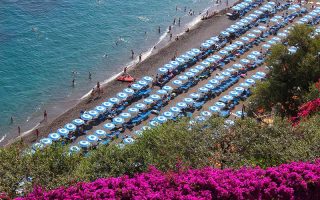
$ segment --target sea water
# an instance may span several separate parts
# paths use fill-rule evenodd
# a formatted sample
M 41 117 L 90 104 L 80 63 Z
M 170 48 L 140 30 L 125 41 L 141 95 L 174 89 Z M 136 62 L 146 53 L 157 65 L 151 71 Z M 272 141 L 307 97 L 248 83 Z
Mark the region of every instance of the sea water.
M 105 80 L 117 73 L 130 61 L 131 49 L 138 54 L 147 50 L 159 41 L 158 25 L 163 33 L 172 23 L 174 18 L 180 18 L 183 24 L 191 21 L 195 17 L 187 15 L 190 9 L 194 10 L 196 16 L 201 11 L 210 6 L 214 6 L 215 1 L 209 0 L 0 0 L 0 7 L 0 139 L 10 131 L 16 130 L 17 126 L 21 124 L 22 132 L 31 128 L 42 114 L 43 110 L 51 107 L 57 112 L 63 112 L 64 107 L 58 107 L 64 103 L 75 101 L 92 88 L 99 81 Z M 73 78 L 75 76 L 75 87 L 71 87 Z M 11 115 L 14 119 L 14 125 L 10 124 Z M 92 81 L 87 77 L 90 71 L 92 75 Z

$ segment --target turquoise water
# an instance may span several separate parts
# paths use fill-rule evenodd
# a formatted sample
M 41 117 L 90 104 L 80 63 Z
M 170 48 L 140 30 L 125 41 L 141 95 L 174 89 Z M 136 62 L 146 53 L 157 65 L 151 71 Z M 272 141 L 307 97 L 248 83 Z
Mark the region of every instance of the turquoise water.
M 130 48 L 138 53 L 146 51 L 158 41 L 160 36 L 157 32 L 157 27 L 161 26 L 162 31 L 172 23 L 174 17 L 182 17 L 182 24 L 193 19 L 184 12 L 184 7 L 191 8 L 198 12 L 213 4 L 213 0 L 137 0 L 133 1 L 123 0 L 23 0 L 1 0 L 0 5 L 0 108 L 1 114 L 0 127 L 0 137 L 21 123 L 23 132 L 31 125 L 26 122 L 41 113 L 50 106 L 58 107 L 59 103 L 78 98 L 94 86 L 97 81 L 102 81 L 113 75 L 120 70 L 119 66 L 123 66 L 130 61 Z M 73 75 L 72 71 L 76 71 L 76 86 L 74 89 L 71 83 Z M 14 117 L 15 125 L 10 125 L 10 116 Z M 92 74 L 92 81 L 88 81 L 89 70 Z M 107 58 L 103 57 L 107 53 Z

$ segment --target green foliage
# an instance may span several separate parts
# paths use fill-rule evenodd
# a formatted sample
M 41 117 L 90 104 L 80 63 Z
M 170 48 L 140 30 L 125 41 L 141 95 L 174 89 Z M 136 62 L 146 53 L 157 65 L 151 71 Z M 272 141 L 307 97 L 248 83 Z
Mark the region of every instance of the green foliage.
M 251 99 L 255 108 L 259 107 L 270 111 L 271 107 L 275 105 L 280 104 L 282 115 L 292 115 L 296 113 L 298 106 L 304 101 L 303 96 L 310 91 L 310 86 L 320 78 L 320 59 L 319 55 L 320 49 L 320 38 L 314 38 L 308 37 L 313 30 L 312 28 L 305 25 L 298 25 L 300 26 L 295 26 L 288 36 L 288 42 L 289 46 L 296 46 L 298 49 L 295 54 L 290 54 L 287 49 L 283 44 L 279 44 L 272 47 L 270 56 L 268 56 L 267 61 L 268 66 L 272 66 L 269 74 L 269 78 L 264 82 L 259 84 L 256 88 Z
M 69 185 L 79 181 L 90 181 L 102 177 L 119 176 L 125 174 L 131 176 L 137 173 L 146 171 L 151 164 L 164 171 L 175 171 L 185 167 L 198 168 L 209 166 L 223 168 L 259 165 L 263 167 L 272 166 L 290 161 L 305 160 L 310 160 L 320 157 L 320 123 L 318 114 L 301 123 L 298 127 L 293 127 L 286 120 L 276 119 L 272 126 L 263 125 L 250 118 L 237 121 L 235 126 L 227 129 L 223 123 L 223 119 L 213 118 L 203 124 L 194 125 L 191 130 L 187 118 L 177 122 L 170 122 L 159 127 L 145 132 L 143 136 L 138 139 L 135 144 L 128 145 L 123 149 L 119 149 L 116 145 L 102 146 L 92 151 L 89 157 L 83 157 L 79 155 L 70 156 L 65 153 L 65 147 L 59 146 L 53 146 L 42 151 L 36 152 L 33 156 L 20 152 L 21 146 L 13 146 L 9 148 L 0 150 L 0 176 L 0 191 L 4 191 L 12 196 L 16 195 L 15 190 L 19 188 L 18 183 L 28 177 L 32 177 L 32 184 L 25 185 L 24 189 L 28 191 L 35 185 L 41 185 L 49 189 L 64 185 Z

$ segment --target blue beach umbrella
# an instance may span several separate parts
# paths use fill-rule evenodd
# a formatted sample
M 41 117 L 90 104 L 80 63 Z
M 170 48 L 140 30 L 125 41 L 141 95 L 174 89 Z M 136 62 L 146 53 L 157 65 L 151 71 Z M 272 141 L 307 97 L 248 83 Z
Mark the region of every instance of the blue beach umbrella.
M 247 78 L 246 83 L 251 84 L 249 85 L 255 84 L 255 81 L 252 79 L 248 79 Z
M 261 80 L 263 77 L 256 75 L 252 75 L 251 78 L 255 80 Z
M 269 44 L 264 44 L 263 43 L 262 48 L 267 49 L 271 48 L 271 45 Z
M 250 41 L 251 40 L 247 37 L 241 37 L 240 39 L 244 42 L 246 43 Z
M 258 26 L 257 28 L 262 31 L 268 30 L 267 29 L 267 27 L 265 26 Z
M 161 96 L 163 96 L 167 94 L 167 91 L 162 89 L 161 89 L 156 92 L 156 93 Z
M 171 83 L 173 83 L 173 85 L 180 86 L 183 84 L 181 80 L 175 80 Z
M 195 74 L 191 72 L 185 72 L 187 73 L 183 74 L 189 78 L 191 78 L 195 77 Z
M 135 132 L 134 130 L 134 135 L 139 136 L 139 137 L 142 136 L 142 131 L 140 130 L 136 130 Z
M 256 75 L 263 77 L 267 76 L 266 75 L 266 73 L 262 72 L 256 72 Z
M 152 94 L 151 96 L 150 94 L 150 98 L 155 101 L 157 101 L 161 99 L 161 97 L 160 96 L 156 94 Z
M 252 33 L 258 35 L 262 33 L 262 31 L 258 29 L 255 29 L 251 31 Z
M 195 48 L 194 47 L 191 51 L 197 54 L 201 53 L 201 51 L 199 49 Z
M 167 118 L 168 119 L 172 119 L 174 116 L 175 115 L 171 112 L 169 111 L 167 111 L 163 113 L 163 116 Z
M 177 67 L 181 64 L 177 61 L 172 61 L 169 63 L 175 67 Z
M 194 101 L 192 98 L 184 98 L 183 100 L 186 104 L 191 105 L 195 102 Z
M 212 40 L 215 42 L 219 42 L 221 40 L 216 36 L 212 37 L 209 39 Z
M 207 84 L 205 84 L 204 87 L 210 90 L 214 89 L 215 88 L 214 85 L 213 85 L 209 83 Z
M 60 140 L 61 136 L 57 133 L 52 133 L 47 136 L 53 141 L 57 141 Z
M 271 20 L 270 18 L 270 22 L 274 23 L 278 23 L 279 21 L 279 20 L 275 18 L 272 18 Z
M 84 124 L 84 121 L 81 119 L 75 119 L 71 122 L 77 126 L 80 126 Z
M 212 113 L 208 111 L 203 111 L 201 112 L 201 116 L 202 116 L 206 118 L 210 118 L 212 115 Z
M 247 25 L 248 23 L 249 25 L 250 21 L 246 19 L 242 19 L 239 21 Z
M 202 116 L 197 116 L 196 115 L 195 120 L 197 123 L 201 123 L 207 120 L 206 119 L 206 118 Z
M 247 59 L 250 60 L 254 61 L 257 60 L 257 57 L 251 54 L 247 56 Z
M 224 56 L 228 55 L 228 52 L 225 50 L 220 50 L 219 53 L 220 55 Z
M 171 107 L 170 110 L 172 113 L 177 114 L 181 112 L 180 108 L 178 107 Z
M 242 87 L 235 87 L 235 91 L 239 93 L 242 93 L 244 90 L 244 88 Z
M 187 107 L 187 104 L 184 102 L 179 102 L 175 105 L 179 108 L 182 109 Z
M 240 83 L 239 86 L 245 88 L 249 88 L 251 85 L 247 83 Z
M 233 96 L 229 95 L 225 95 L 220 99 L 226 100 L 224 101 L 228 101 L 233 100 Z
M 281 33 L 283 32 L 279 33 L 276 35 L 282 38 L 286 38 L 287 36 L 287 34 L 285 33 Z
M 137 90 L 139 90 L 143 87 L 141 85 L 134 83 L 136 84 L 132 84 L 131 87 L 131 88 Z
M 119 117 L 114 117 L 116 118 L 112 118 L 114 119 L 112 120 L 115 125 L 121 125 L 125 122 L 123 118 Z
M 202 71 L 206 68 L 205 67 L 201 65 L 197 65 L 196 67 L 195 65 L 195 69 L 197 69 L 198 71 Z M 203 62 L 207 63 L 207 61 L 203 61 L 202 63 L 203 65 Z M 210 66 L 210 63 L 209 64 Z
M 233 49 L 233 50 L 238 48 L 239 47 L 235 44 L 232 44 L 228 46 Z
M 89 144 L 91 143 L 85 140 L 80 140 L 82 141 L 79 141 L 78 145 L 82 148 L 89 148 L 91 144 Z
M 123 118 L 125 121 L 129 121 L 130 117 L 131 119 L 131 114 L 129 113 L 124 112 L 120 114 L 119 117 Z
M 234 64 L 231 66 L 235 69 L 239 69 L 243 68 L 243 65 L 238 63 Z
M 240 27 L 243 27 L 247 25 L 242 22 L 239 21 L 234 24 Z
M 209 89 L 205 87 L 200 87 L 198 90 L 198 92 L 203 93 L 208 93 L 209 91 Z
M 133 138 L 129 137 L 127 139 L 126 137 L 123 141 L 124 144 L 127 145 L 133 144 L 135 141 Z
M 228 52 L 232 52 L 234 49 L 235 48 L 231 47 L 231 45 L 228 46 L 223 49 Z
M 97 130 L 93 133 L 99 138 L 105 138 L 107 134 L 104 130 Z
M 210 48 L 211 46 L 211 45 L 207 43 L 203 43 L 202 42 L 201 47 L 206 48 Z
M 109 102 L 103 102 L 102 105 L 103 106 L 107 109 L 109 110 L 115 105 L 113 103 Z
M 149 122 L 149 126 L 152 128 L 154 128 L 160 125 L 159 122 L 158 122 L 154 120 L 153 120 Z
M 240 28 L 239 26 L 235 25 L 231 25 L 230 28 L 237 30 L 241 29 Z
M 257 56 L 260 56 L 262 54 L 258 51 L 253 51 L 252 50 L 251 55 Z
M 110 102 L 113 104 L 117 104 L 121 101 L 117 98 L 113 97 L 114 98 L 110 98 L 109 101 Z
M 235 97 L 239 96 L 239 93 L 236 91 L 231 91 L 230 90 L 229 95 Z
M 96 105 L 95 110 L 100 113 L 104 113 L 106 111 L 106 107 L 102 106 L 97 106 Z
M 144 81 L 145 80 L 141 80 L 137 82 L 139 85 L 143 86 L 143 87 L 148 85 L 148 82 Z
M 217 55 L 213 55 L 212 58 L 216 60 L 221 60 L 223 58 L 221 56 Z
M 95 110 L 92 110 L 88 111 L 88 114 L 92 116 L 94 118 L 98 116 L 100 114 Z
M 166 74 L 168 71 L 168 69 L 164 68 L 159 68 L 158 71 L 160 74 Z
M 179 61 L 179 64 L 183 64 L 187 61 L 186 60 L 180 57 L 179 57 L 175 59 L 178 63 Z
M 167 120 L 167 118 L 163 116 L 159 116 L 157 117 L 156 118 L 157 122 L 159 122 L 161 124 L 165 123 Z
M 103 125 L 104 128 L 108 130 L 113 130 L 115 127 L 116 126 L 112 123 L 107 123 Z
M 232 33 L 236 32 L 236 30 L 232 28 L 228 28 L 227 27 L 226 32 Z
M 72 153 L 76 153 L 80 152 L 81 149 L 77 146 L 72 146 L 69 148 L 69 152 Z
M 197 55 L 197 54 L 192 51 L 188 51 L 187 54 L 188 55 L 193 57 Z
M 218 85 L 219 83 L 219 81 L 215 79 L 211 79 L 210 81 L 209 79 L 209 83 L 213 85 Z
M 84 113 L 86 114 L 82 114 L 81 117 L 82 120 L 87 121 L 92 120 L 92 116 L 88 114 Z
M 128 111 L 131 115 L 135 115 L 139 113 L 139 109 L 135 108 L 136 107 L 132 107 L 128 109 Z
M 215 63 L 216 60 L 215 59 L 210 57 L 211 58 L 207 58 L 206 61 L 210 63 Z
M 188 77 L 183 75 L 179 76 L 178 75 L 178 79 L 183 82 L 187 81 L 188 79 Z
M 64 128 L 61 128 L 57 130 L 57 132 L 60 136 L 65 137 L 67 137 L 69 132 L 68 130 Z
M 263 13 L 263 12 L 259 10 L 257 10 L 253 12 L 255 13 L 253 14 L 262 15 Z
M 216 41 L 211 40 L 206 40 L 205 42 L 211 45 L 216 43 L 214 42 Z
M 201 64 L 202 66 L 206 67 L 210 66 L 210 62 L 206 61 L 205 61 L 201 62 Z
M 153 80 L 153 78 L 149 76 L 144 76 L 143 79 L 145 81 L 148 83 L 151 83 Z
M 191 93 L 189 96 L 191 97 L 189 98 L 196 99 L 200 98 L 200 95 L 197 93 Z
M 44 145 L 44 147 L 49 146 L 52 144 L 52 140 L 49 138 L 44 138 L 40 140 L 40 143 Z
M 276 41 L 272 40 L 269 40 L 267 43 L 271 45 L 277 44 L 276 43 Z
M 222 31 L 220 34 L 225 37 L 227 37 L 231 35 L 226 31 Z
M 229 72 L 225 71 L 221 73 L 224 77 L 225 76 L 230 77 L 231 75 Z
M 45 146 L 41 143 L 34 143 L 32 146 L 33 149 L 36 150 L 42 150 L 44 147 Z
M 255 19 L 259 17 L 257 14 L 249 14 L 249 18 L 250 17 Z
M 245 65 L 250 63 L 250 60 L 246 59 L 242 59 L 240 60 L 241 64 L 244 64 Z
M 147 98 L 143 100 L 143 104 L 144 103 L 148 105 L 152 104 L 153 102 L 154 104 L 154 100 L 150 98 Z
M 216 106 L 220 108 L 220 109 L 225 107 L 227 105 L 224 103 L 220 102 L 216 102 L 215 105 Z
M 226 71 L 230 73 L 232 73 L 236 71 L 235 69 L 231 68 L 227 68 Z
M 221 109 L 217 106 L 213 106 L 209 107 L 209 110 L 214 113 L 218 113 L 220 110 Z
M 273 37 L 272 40 L 276 42 L 281 42 L 281 39 L 278 37 Z
M 246 112 L 238 111 L 237 112 L 236 110 L 235 115 L 240 118 L 242 115 L 245 116 L 246 116 Z
M 174 89 L 170 86 L 166 86 L 168 85 L 164 86 L 163 85 L 162 89 L 168 91 L 166 92 L 170 92 Z
M 199 70 L 195 68 L 191 68 L 189 71 L 195 74 L 198 74 L 200 71 Z
M 75 127 L 77 126 L 71 123 L 69 123 L 65 125 L 64 128 L 65 128 L 69 131 L 75 131 L 77 127 Z
M 172 70 L 175 68 L 173 65 L 169 64 L 165 64 L 163 68 L 161 69 L 165 68 L 163 69 Z M 164 73 L 166 73 L 165 71 Z M 160 68 L 159 67 L 159 69 L 160 69 Z
M 235 41 L 234 44 L 235 44 L 239 47 L 240 47 L 244 45 L 244 43 L 240 41 Z
M 234 6 L 233 5 L 232 10 L 239 11 L 242 9 L 238 6 Z
M 215 76 L 215 79 L 221 82 L 222 81 L 226 78 L 223 76 Z

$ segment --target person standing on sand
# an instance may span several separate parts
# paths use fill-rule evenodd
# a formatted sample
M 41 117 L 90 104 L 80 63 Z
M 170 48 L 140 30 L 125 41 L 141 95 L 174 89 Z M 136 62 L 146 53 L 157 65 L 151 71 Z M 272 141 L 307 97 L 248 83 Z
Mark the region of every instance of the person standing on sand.
M 43 113 L 44 119 L 44 121 L 47 121 L 47 112 L 48 111 L 44 110 L 44 115 Z
M 134 52 L 135 51 L 131 50 L 131 59 L 135 58 L 134 57 Z
M 140 54 L 139 57 L 139 62 L 141 62 L 142 58 L 142 54 Z
M 39 130 L 37 128 L 35 131 L 36 139 L 38 139 L 39 135 Z
M 21 129 L 19 125 L 18 127 L 18 133 L 19 137 L 21 133 Z
M 172 36 L 173 36 L 171 32 L 170 34 L 170 42 L 172 40 Z
M 173 23 L 174 26 L 176 23 L 176 18 L 174 18 Z
M 126 66 L 123 71 L 124 75 L 127 75 L 127 66 Z
M 171 27 L 170 25 L 168 29 L 170 30 L 168 31 L 170 34 L 171 30 Z

